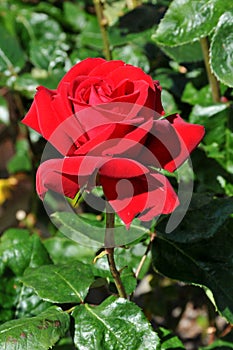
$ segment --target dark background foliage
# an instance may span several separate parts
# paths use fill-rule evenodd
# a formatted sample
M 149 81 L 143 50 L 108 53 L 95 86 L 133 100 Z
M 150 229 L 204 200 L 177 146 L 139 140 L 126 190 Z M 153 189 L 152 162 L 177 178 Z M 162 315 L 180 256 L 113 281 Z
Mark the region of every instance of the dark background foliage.
M 101 1 L 73 1 L 1 0 L 0 5 L 0 231 L 2 236 L 0 243 L 0 346 L 11 349 L 39 349 L 47 349 L 51 346 L 56 350 L 80 348 L 89 349 L 110 349 L 105 343 L 101 345 L 102 325 L 92 318 L 94 312 L 114 330 L 114 320 L 105 319 L 106 313 L 113 314 L 117 320 L 124 311 L 129 317 L 122 324 L 130 336 L 122 333 L 121 337 L 126 349 L 139 349 L 137 341 L 147 335 L 151 345 L 150 349 L 233 349 L 233 339 L 231 328 L 233 321 L 233 258 L 232 254 L 233 200 L 233 120 L 232 116 L 233 82 L 232 50 L 233 12 L 231 1 L 207 0 L 195 1 L 167 0 L 143 1 L 111 0 Z M 167 114 L 178 112 L 188 121 L 205 125 L 206 137 L 191 157 L 194 177 L 194 195 L 188 212 L 179 227 L 171 234 L 165 234 L 166 216 L 156 227 L 157 234 L 142 270 L 136 281 L 134 274 L 149 242 L 148 234 L 143 234 L 139 240 L 125 249 L 116 248 L 117 267 L 123 268 L 122 279 L 128 294 L 132 293 L 138 284 L 132 303 L 128 301 L 121 305 L 110 295 L 116 292 L 106 265 L 105 257 L 99 258 L 96 264 L 91 263 L 99 251 L 91 245 L 83 247 L 64 236 L 50 220 L 35 192 L 35 174 L 46 142 L 36 133 L 19 123 L 30 106 L 37 86 L 42 85 L 53 89 L 68 69 L 77 62 L 88 57 L 106 57 L 120 60 L 140 67 L 163 86 L 162 101 Z M 80 202 L 77 211 L 89 221 L 86 230 L 103 223 L 103 214 L 94 212 L 84 202 Z M 65 276 L 77 293 L 72 299 L 68 297 L 70 292 L 56 275 Z M 122 349 L 119 340 L 110 338 L 114 349 Z M 73 311 L 71 324 L 66 310 L 78 304 Z M 97 330 L 96 342 L 85 335 L 91 333 Z M 135 317 L 139 323 L 139 329 L 128 322 Z M 58 215 L 58 219 L 66 229 L 68 221 Z M 84 224 L 76 221 L 76 231 L 81 232 Z M 183 180 L 189 182 L 190 176 L 184 168 Z M 13 325 L 19 327 L 19 333 L 10 331 Z M 148 328 L 146 317 L 152 325 L 155 332 Z M 101 12 L 101 22 L 97 15 L 99 3 Z M 176 175 L 169 180 L 176 186 Z M 21 325 L 15 324 L 15 320 L 21 320 Z M 139 305 L 144 312 L 139 314 Z M 71 279 L 75 274 L 76 282 Z M 51 200 L 51 209 L 55 205 Z

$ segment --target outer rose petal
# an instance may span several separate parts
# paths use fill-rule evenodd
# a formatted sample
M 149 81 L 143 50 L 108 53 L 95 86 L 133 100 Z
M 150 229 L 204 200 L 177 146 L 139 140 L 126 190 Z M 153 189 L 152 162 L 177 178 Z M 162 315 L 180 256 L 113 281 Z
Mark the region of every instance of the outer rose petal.
M 163 213 L 170 213 L 176 208 L 179 203 L 178 199 L 168 180 L 161 174 L 150 173 L 148 174 L 126 179 L 118 179 L 105 176 L 100 176 L 100 180 L 106 197 L 112 207 L 121 218 L 128 228 L 135 217 L 140 214 L 139 219 L 143 221 L 148 221 Z
M 177 157 L 166 164 L 165 169 L 172 172 L 177 168 L 187 159 L 189 155 L 198 145 L 201 141 L 204 136 L 205 130 L 203 126 L 189 123 L 185 122 L 178 114 L 174 114 L 167 118 L 176 131 L 180 141 L 181 147 L 180 153 Z
M 25 124 L 32 128 L 38 132 L 47 140 L 53 132 L 60 123 L 56 116 L 56 114 L 52 107 L 52 99 L 56 94 L 56 90 L 50 90 L 42 86 L 38 86 L 36 94 L 32 105 L 28 112 L 22 121 Z
M 61 159 L 52 159 L 42 163 L 38 169 L 36 179 L 36 185 L 37 193 L 42 200 L 44 196 L 49 189 L 62 194 L 73 199 L 77 193 L 79 188 L 87 184 L 91 176 L 95 174 L 96 170 L 107 160 L 101 157 L 84 157 L 80 156 L 78 157 L 69 157 Z
M 174 211 L 179 204 L 179 200 L 176 194 L 167 178 L 161 174 L 157 173 L 153 173 L 150 175 L 163 184 L 164 185 L 154 190 L 149 191 L 148 196 L 149 194 L 148 202 L 152 206 L 146 210 L 144 210 L 142 214 L 137 217 L 142 221 L 148 221 L 161 214 L 168 214 Z
M 154 83 L 155 91 L 150 88 L 148 90 L 148 94 L 147 99 L 145 103 L 145 107 L 147 107 L 158 113 L 158 116 L 155 116 L 157 120 L 160 115 L 164 115 L 165 113 L 165 112 L 162 105 L 161 98 L 161 93 L 162 89 L 158 81 L 154 81 Z
M 177 169 L 189 156 L 193 149 L 195 149 L 200 142 L 204 135 L 204 127 L 199 125 L 191 124 L 186 122 L 177 114 L 168 117 L 164 119 L 155 121 L 153 130 L 149 136 L 146 144 L 147 148 L 144 148 L 142 153 L 140 154 L 139 159 L 142 163 L 163 168 L 171 172 Z

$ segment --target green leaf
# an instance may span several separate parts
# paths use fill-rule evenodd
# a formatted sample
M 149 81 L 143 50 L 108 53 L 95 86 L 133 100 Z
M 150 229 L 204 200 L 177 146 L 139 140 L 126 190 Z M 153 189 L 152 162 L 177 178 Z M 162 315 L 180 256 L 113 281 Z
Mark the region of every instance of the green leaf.
M 214 73 L 220 81 L 229 86 L 233 87 L 233 26 L 233 9 L 231 12 L 227 12 L 223 14 L 220 18 L 218 23 L 211 43 L 210 52 L 210 56 L 211 66 Z
M 162 92 L 161 96 L 162 104 L 166 113 L 166 115 L 170 115 L 174 113 L 178 113 L 179 111 L 174 98 L 172 94 L 167 91 L 168 90 L 163 89 Z
M 196 89 L 191 82 L 190 82 L 186 84 L 182 97 L 182 102 L 184 102 L 188 103 L 192 105 L 206 106 L 210 106 L 213 103 L 211 90 L 209 85 L 205 86 L 201 89 Z
M 81 305 L 76 307 L 72 314 L 75 320 L 75 334 L 74 341 L 77 347 L 86 350 L 100 350 L 104 349 L 125 350 L 131 349 L 154 350 L 159 349 L 159 339 L 139 307 L 127 300 L 121 298 L 116 300 L 112 296 L 99 305 L 100 306 L 93 307 L 87 304 Z
M 72 212 L 57 212 L 51 215 L 52 220 L 54 220 L 55 224 L 59 226 L 59 230 L 65 235 L 71 239 L 81 244 L 86 246 L 98 248 L 102 247 L 105 243 L 105 226 L 104 222 L 94 221 L 96 222 L 87 220 L 76 214 Z M 136 240 L 144 235 L 148 232 L 148 228 L 146 228 L 138 224 L 136 219 L 131 225 L 130 229 L 128 230 L 122 225 L 115 225 L 114 232 L 114 246 L 120 246 L 128 244 Z
M 214 341 L 211 345 L 204 347 L 200 347 L 200 350 L 226 350 L 233 349 L 233 343 L 228 341 L 222 340 L 218 340 Z
M 43 264 L 49 264 L 50 260 L 47 252 L 37 235 L 30 236 L 29 231 L 21 229 L 8 229 L 1 238 L 0 245 L 0 263 L 2 262 L 4 270 L 7 266 L 17 276 L 21 276 L 27 267 L 32 267 L 39 266 Z
M 190 242 L 187 240 L 183 243 L 173 240 L 173 234 L 162 234 L 158 232 L 158 235 L 154 242 L 152 249 L 152 258 L 154 267 L 159 271 L 168 277 L 186 282 L 205 286 L 210 289 L 212 293 L 219 312 L 231 322 L 233 321 L 233 284 L 228 282 L 233 280 L 233 257 L 232 253 L 233 235 L 232 231 L 233 219 L 231 218 L 220 227 L 214 236 L 205 239 L 193 241 L 188 228 L 186 232 L 187 236 L 190 236 Z M 195 219 L 196 225 L 199 220 L 198 214 Z M 211 231 L 211 222 L 210 229 Z
M 82 246 L 75 242 L 65 237 L 53 237 L 47 239 L 43 242 L 50 256 L 55 264 L 63 264 L 77 260 L 82 262 L 91 264 L 95 256 L 96 249 L 89 247 Z
M 45 265 L 38 268 L 28 270 L 21 279 L 24 284 L 34 289 L 39 296 L 40 297 L 45 300 L 57 303 L 76 303 L 83 302 L 88 292 L 90 286 L 95 279 L 90 266 L 77 261 L 72 264 L 58 265 Z
M 10 321 L 5 323 L 0 326 L 0 348 L 7 350 L 15 350 L 13 349 L 22 350 L 46 350 L 53 346 L 66 332 L 69 326 L 69 315 L 57 307 L 52 307 L 35 317 L 31 318 L 24 318 Z
M 159 338 L 160 338 L 161 346 L 160 350 L 172 350 L 172 349 L 176 350 L 180 350 L 185 349 L 180 339 L 176 336 L 170 331 L 164 328 L 160 327 L 157 331 Z
M 118 60 L 123 60 L 123 61 L 133 65 L 141 68 L 146 72 L 148 72 L 150 67 L 149 64 L 148 60 L 144 53 L 142 48 L 141 47 L 131 43 L 132 44 L 124 45 L 123 47 L 117 48 L 114 49 L 112 55 L 113 53 L 113 59 Z
M 19 72 L 24 65 L 25 64 L 24 53 L 19 44 L 17 37 L 16 37 L 8 32 L 4 26 L 0 23 L 0 34 L 1 32 L 0 39 L 0 72 L 7 76 L 14 75 Z
M 203 148 L 206 152 L 208 156 L 213 158 L 229 173 L 233 174 L 233 133 L 231 129 L 231 109 L 229 104 L 218 104 L 210 106 L 204 107 L 199 105 L 195 105 L 190 115 L 190 122 L 199 123 L 205 126 L 206 134 L 202 144 L 204 144 Z
M 153 37 L 158 44 L 169 46 L 177 46 L 192 42 L 208 35 L 209 35 L 216 25 L 222 13 L 232 8 L 232 0 L 221 1 L 223 0 L 201 0 L 197 1 L 189 0 L 173 0 Z
M 0 97 L 0 124 L 2 123 L 8 125 L 9 123 L 9 112 L 7 104 L 5 99 L 1 96 Z
M 31 170 L 32 166 L 31 161 L 29 155 L 29 148 L 28 141 L 25 139 L 21 139 L 16 142 L 16 154 L 8 161 L 7 166 L 9 173 L 16 173 L 21 171 L 26 172 Z
M 70 2 L 64 2 L 63 6 L 64 14 L 64 19 L 67 23 L 70 26 L 75 30 L 76 30 L 80 31 L 84 29 L 87 24 L 86 11 L 85 13 L 83 4 L 77 3 L 74 4 Z
M 203 60 L 203 56 L 201 48 L 199 41 L 196 41 L 196 42 L 184 44 L 183 45 L 168 47 L 170 46 L 161 46 L 161 50 L 167 55 L 179 63 L 183 63 L 198 62 Z
M 165 237 L 170 237 L 173 242 L 185 243 L 189 243 L 189 244 L 213 237 L 218 231 L 233 211 L 233 197 L 225 198 L 217 198 L 212 200 L 208 197 L 204 198 L 204 202 L 202 204 L 203 196 L 196 195 L 194 197 L 189 210 L 184 218 L 180 224 L 175 230 L 170 233 Z M 166 219 L 156 226 L 156 227 L 159 232 L 165 232 L 166 228 Z M 199 197 L 201 198 L 199 201 Z
M 35 316 L 39 314 L 50 307 L 51 303 L 45 301 L 38 297 L 33 289 L 25 286 L 18 280 L 17 280 L 14 286 L 17 294 L 17 302 L 14 304 L 15 308 L 15 318 L 30 317 Z
M 146 246 L 142 243 L 139 243 L 135 245 L 128 248 L 115 248 L 114 253 L 116 265 L 119 271 L 123 269 L 123 273 L 126 266 L 135 272 L 146 250 Z M 98 259 L 95 265 L 95 270 L 98 268 L 99 276 L 112 278 L 109 270 L 109 268 L 106 255 Z M 138 278 L 142 279 L 147 272 L 149 268 L 151 259 L 150 260 L 150 255 L 149 253 L 144 263 Z

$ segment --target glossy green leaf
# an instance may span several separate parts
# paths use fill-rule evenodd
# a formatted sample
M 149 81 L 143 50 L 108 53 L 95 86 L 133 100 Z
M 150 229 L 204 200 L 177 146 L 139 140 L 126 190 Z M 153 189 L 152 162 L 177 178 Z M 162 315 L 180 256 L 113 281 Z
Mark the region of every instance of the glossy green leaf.
M 208 156 L 215 159 L 227 172 L 233 174 L 233 133 L 231 129 L 231 116 L 232 112 L 229 104 L 225 104 L 221 103 L 223 104 L 218 104 L 204 107 L 199 105 L 195 105 L 190 115 L 190 122 L 199 123 L 205 126 L 206 132 L 203 142 L 203 148 Z
M 36 316 L 51 306 L 51 303 L 48 302 L 43 300 L 39 297 L 35 293 L 34 289 L 27 287 L 26 286 L 22 284 L 22 282 L 17 279 L 15 285 L 14 284 L 15 291 L 17 294 L 17 299 L 14 305 L 15 307 L 14 311 L 15 315 L 15 318 L 29 317 Z
M 47 239 L 43 242 L 50 256 L 55 264 L 63 264 L 74 261 L 74 260 L 78 260 L 84 263 L 92 263 L 95 256 L 96 250 L 90 247 L 83 246 L 65 237 L 53 237 Z
M 69 326 L 69 315 L 57 307 L 52 307 L 39 315 L 35 317 L 31 318 L 24 318 L 10 321 L 5 323 L 0 326 L 0 348 L 6 350 L 47 350 L 53 346 L 66 332 Z
M 210 52 L 210 56 L 211 66 L 214 73 L 220 81 L 229 86 L 233 87 L 233 5 L 232 7 L 232 11 L 224 13 L 220 18 L 218 23 L 211 43 Z
M 219 312 L 229 320 L 229 322 L 233 322 L 233 284 L 228 282 L 233 280 L 233 257 L 232 252 L 233 236 L 232 229 L 233 219 L 228 219 L 211 238 L 204 238 L 195 242 L 192 239 L 189 229 L 186 230 L 187 237 L 190 235 L 190 243 L 187 239 L 185 243 L 178 242 L 173 239 L 173 234 L 163 234 L 158 232 L 158 235 L 154 242 L 152 250 L 153 264 L 155 268 L 168 277 L 186 282 L 205 286 L 210 289 L 212 293 Z M 195 221 L 198 222 L 199 218 L 197 214 Z M 211 229 L 211 221 L 209 225 Z
M 194 87 L 192 83 L 188 82 L 186 85 L 182 95 L 182 101 L 190 104 L 194 106 L 194 105 L 205 106 L 209 106 L 213 103 L 211 90 L 209 85 L 204 86 L 202 89 L 198 89 Z
M 22 275 L 26 268 L 39 266 L 43 264 L 50 264 L 50 259 L 46 250 L 37 235 L 30 236 L 29 231 L 21 229 L 8 229 L 1 238 L 0 245 L 0 263 L 2 262 L 4 269 L 7 267 L 16 275 L 18 276 Z
M 201 0 L 197 1 L 189 0 L 173 0 L 159 26 L 153 37 L 158 44 L 169 46 L 178 46 L 183 44 L 192 42 L 208 35 L 215 27 L 222 13 L 232 8 L 232 0 L 221 1 L 223 0 Z
M 81 217 L 72 212 L 57 212 L 51 215 L 52 220 L 54 220 L 55 224 L 59 226 L 59 230 L 66 236 L 82 245 L 91 247 L 95 248 L 99 248 L 104 245 L 106 240 L 105 233 L 105 223 L 97 221 L 90 221 Z M 115 225 L 114 232 L 114 238 L 113 238 L 115 246 L 120 246 L 131 243 L 144 235 L 148 232 L 148 229 L 138 224 L 136 219 L 131 225 L 129 231 L 122 225 Z
M 203 56 L 201 48 L 199 41 L 196 41 L 196 42 L 185 44 L 182 45 L 169 47 L 170 46 L 161 46 L 162 51 L 167 55 L 179 63 L 183 63 L 198 62 L 203 60 Z
M 189 210 L 182 221 L 177 228 L 166 236 L 167 237 L 172 239 L 172 241 L 182 243 L 189 243 L 189 244 L 213 237 L 218 231 L 233 211 L 233 197 L 225 198 L 220 198 L 212 199 L 206 195 L 204 196 L 196 194 L 193 198 Z M 165 232 L 166 228 L 166 219 L 156 226 L 156 227 L 159 232 Z
M 127 45 L 123 45 L 125 46 L 119 48 L 115 48 L 113 51 L 113 59 L 118 60 L 120 59 L 129 64 L 140 67 L 141 68 L 146 72 L 148 72 L 150 67 L 149 64 L 148 60 L 144 53 L 143 48 L 134 44 L 129 44 Z
M 106 300 L 100 305 L 94 307 L 86 304 L 76 307 L 72 314 L 75 320 L 75 336 L 74 340 L 77 347 L 86 350 L 100 350 L 104 349 L 108 350 L 112 349 L 117 350 L 127 350 L 131 349 L 154 350 L 159 349 L 159 339 L 139 307 L 127 300 L 121 298 L 116 300 L 112 297 Z
M 170 331 L 167 329 L 160 327 L 157 331 L 158 335 L 160 339 L 161 346 L 160 350 L 172 350 L 172 349 L 176 350 L 180 350 L 185 349 L 184 346 L 179 338 Z
M 64 2 L 63 6 L 64 12 L 64 19 L 68 24 L 70 26 L 75 30 L 76 30 L 80 31 L 84 29 L 87 24 L 87 16 L 85 10 L 84 12 L 84 7 L 82 3 L 81 4 L 77 2 L 75 3 L 68 2 Z
M 56 265 L 45 265 L 38 268 L 28 270 L 21 279 L 24 284 L 34 289 L 41 298 L 48 301 L 58 303 L 76 303 L 83 302 L 88 292 L 90 286 L 94 280 L 94 276 L 92 272 L 91 266 L 90 266 L 77 261 L 72 264 Z
M 30 59 L 33 64 L 37 67 L 46 70 L 50 71 L 57 67 L 65 67 L 65 64 L 67 60 L 67 54 L 64 46 L 56 42 L 42 42 L 32 41 L 30 45 Z
M 24 66 L 25 62 L 25 57 L 24 52 L 20 46 L 18 39 L 7 31 L 7 30 L 0 22 L 0 72 L 7 76 L 14 75 Z
M 166 113 L 166 115 L 170 115 L 174 113 L 178 113 L 179 111 L 174 98 L 172 94 L 167 91 L 168 90 L 163 89 L 162 91 L 161 98 L 163 107 Z
M 146 246 L 142 242 L 132 246 L 126 249 L 124 248 L 115 248 L 114 252 L 116 265 L 119 271 L 125 268 L 126 266 L 135 272 L 146 250 Z M 108 276 L 111 279 L 110 271 L 109 273 L 109 268 L 106 256 L 101 257 L 103 258 L 98 259 L 95 265 L 95 269 L 98 269 L 100 276 L 104 277 Z M 149 253 L 144 263 L 138 278 L 142 279 L 147 272 L 149 268 L 150 264 L 150 255 Z

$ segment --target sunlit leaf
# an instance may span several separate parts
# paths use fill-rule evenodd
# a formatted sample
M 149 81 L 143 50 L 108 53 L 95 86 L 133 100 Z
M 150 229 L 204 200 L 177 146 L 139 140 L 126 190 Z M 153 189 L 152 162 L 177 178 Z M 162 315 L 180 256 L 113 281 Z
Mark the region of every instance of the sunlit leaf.
M 221 1 L 223 0 L 201 0 L 197 1 L 189 0 L 173 0 L 159 26 L 153 37 L 158 44 L 170 46 L 178 46 L 183 44 L 192 42 L 208 35 L 214 28 L 218 21 L 218 20 L 222 13 L 232 8 L 232 0 Z
M 24 318 L 16 320 L 9 321 L 5 323 L 0 326 L 0 345 L 1 349 L 11 350 L 15 349 L 20 350 L 47 350 L 51 347 L 58 341 L 60 337 L 64 336 L 69 326 L 69 315 L 57 307 L 52 307 L 39 315 L 35 317 L 31 318 Z
M 110 349 L 123 350 L 133 349 L 154 350 L 159 349 L 159 340 L 157 334 L 152 330 L 151 326 L 138 306 L 127 300 L 121 298 L 116 300 L 112 297 L 105 300 L 100 306 L 91 306 L 86 304 L 76 307 L 72 314 L 75 320 L 75 336 L 74 340 L 76 345 L 84 350 L 95 350 Z
M 233 9 L 231 12 L 227 12 L 223 14 L 220 18 L 215 31 L 211 44 L 210 52 L 211 64 L 214 73 L 220 81 L 229 86 L 233 87 Z
M 88 292 L 90 286 L 95 279 L 90 266 L 77 261 L 71 264 L 59 265 L 44 265 L 38 268 L 28 270 L 25 275 L 21 279 L 24 284 L 34 289 L 41 298 L 45 300 L 57 303 L 75 303 L 83 302 Z

